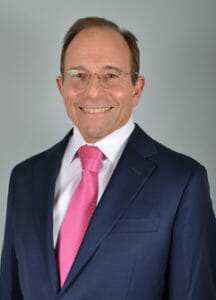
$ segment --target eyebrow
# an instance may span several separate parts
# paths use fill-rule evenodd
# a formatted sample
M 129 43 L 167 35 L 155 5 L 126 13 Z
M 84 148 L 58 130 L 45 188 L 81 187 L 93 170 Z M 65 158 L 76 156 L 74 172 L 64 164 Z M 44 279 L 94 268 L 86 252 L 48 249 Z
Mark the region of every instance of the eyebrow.
M 108 70 L 114 70 L 118 72 L 123 72 L 121 71 L 123 70 L 118 67 L 111 65 L 105 65 L 103 68 L 103 69 Z
M 114 70 L 118 72 L 122 72 L 122 68 L 121 70 L 119 67 L 111 65 L 106 65 L 102 67 L 102 70 Z M 66 72 L 70 70 L 81 70 L 86 71 L 88 72 L 89 70 L 85 67 L 81 65 L 77 66 L 73 66 L 69 68 Z
M 72 70 L 80 70 L 89 71 L 83 66 L 72 66 L 74 67 L 70 67 L 66 72 Z

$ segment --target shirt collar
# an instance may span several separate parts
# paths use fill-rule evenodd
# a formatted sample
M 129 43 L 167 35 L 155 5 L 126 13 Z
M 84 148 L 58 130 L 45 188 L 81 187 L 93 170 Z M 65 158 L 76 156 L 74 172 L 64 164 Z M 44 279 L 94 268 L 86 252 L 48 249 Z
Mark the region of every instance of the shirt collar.
M 64 161 L 70 163 L 74 159 L 78 149 L 83 145 L 93 145 L 99 148 L 108 159 L 112 162 L 114 162 L 118 156 L 122 151 L 129 137 L 134 129 L 135 125 L 132 116 L 124 126 L 123 126 L 97 142 L 93 144 L 87 143 L 82 136 L 79 130 L 75 125 L 74 128 L 73 134 L 70 139 L 64 155 Z

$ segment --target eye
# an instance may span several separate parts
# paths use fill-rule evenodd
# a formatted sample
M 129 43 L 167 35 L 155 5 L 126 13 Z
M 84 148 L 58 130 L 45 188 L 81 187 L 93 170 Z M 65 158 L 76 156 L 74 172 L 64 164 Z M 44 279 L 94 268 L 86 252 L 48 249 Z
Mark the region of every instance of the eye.
M 74 79 L 85 79 L 89 76 L 88 75 L 87 73 L 74 69 L 72 69 L 66 72 L 68 74 L 69 78 Z
M 105 75 L 106 79 L 115 79 L 119 78 L 118 74 L 112 73 L 108 73 L 106 74 Z
M 85 79 L 86 77 L 86 73 L 77 72 L 77 73 L 70 74 L 71 77 L 74 78 L 81 79 Z

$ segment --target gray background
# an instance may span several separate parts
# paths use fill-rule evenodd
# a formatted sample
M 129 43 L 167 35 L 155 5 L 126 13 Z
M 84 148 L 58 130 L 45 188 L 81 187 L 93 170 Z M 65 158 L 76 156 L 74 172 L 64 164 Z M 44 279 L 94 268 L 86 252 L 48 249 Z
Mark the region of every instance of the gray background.
M 215 152 L 216 146 L 215 119 L 216 103 L 215 99 L 216 91 L 216 0 L 154 0 L 119 1 L 113 0 L 107 1 L 39 0 L 35 1 L 27 0 L 1 0 L 0 7 L 0 110 L 0 138 L 1 142 L 0 169 L 0 249 L 2 244 L 8 184 L 10 171 L 15 164 L 30 156 L 47 148 L 62 138 L 71 127 L 71 122 L 67 117 L 55 83 L 55 76 L 59 74 L 59 59 L 61 46 L 64 34 L 75 20 L 80 17 L 96 15 L 109 18 L 127 29 L 131 30 L 138 36 L 141 53 L 141 72 L 146 78 L 146 85 L 139 106 L 135 111 L 134 118 L 150 135 L 177 151 L 182 152 L 195 158 L 205 165 L 208 171 L 212 198 L 216 207 L 216 167 Z

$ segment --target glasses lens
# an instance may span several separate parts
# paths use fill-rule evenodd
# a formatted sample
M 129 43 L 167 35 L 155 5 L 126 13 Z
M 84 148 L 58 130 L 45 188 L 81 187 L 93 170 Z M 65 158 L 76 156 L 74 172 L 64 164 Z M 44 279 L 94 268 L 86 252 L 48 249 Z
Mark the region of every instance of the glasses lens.
M 122 80 L 121 73 L 116 71 L 111 70 L 113 71 L 108 71 L 103 73 L 101 76 L 101 83 L 103 87 L 108 88 L 114 88 L 120 84 Z
M 67 71 L 67 76 L 68 80 L 73 88 L 78 90 L 86 88 L 88 84 L 88 73 L 78 70 L 74 69 Z

